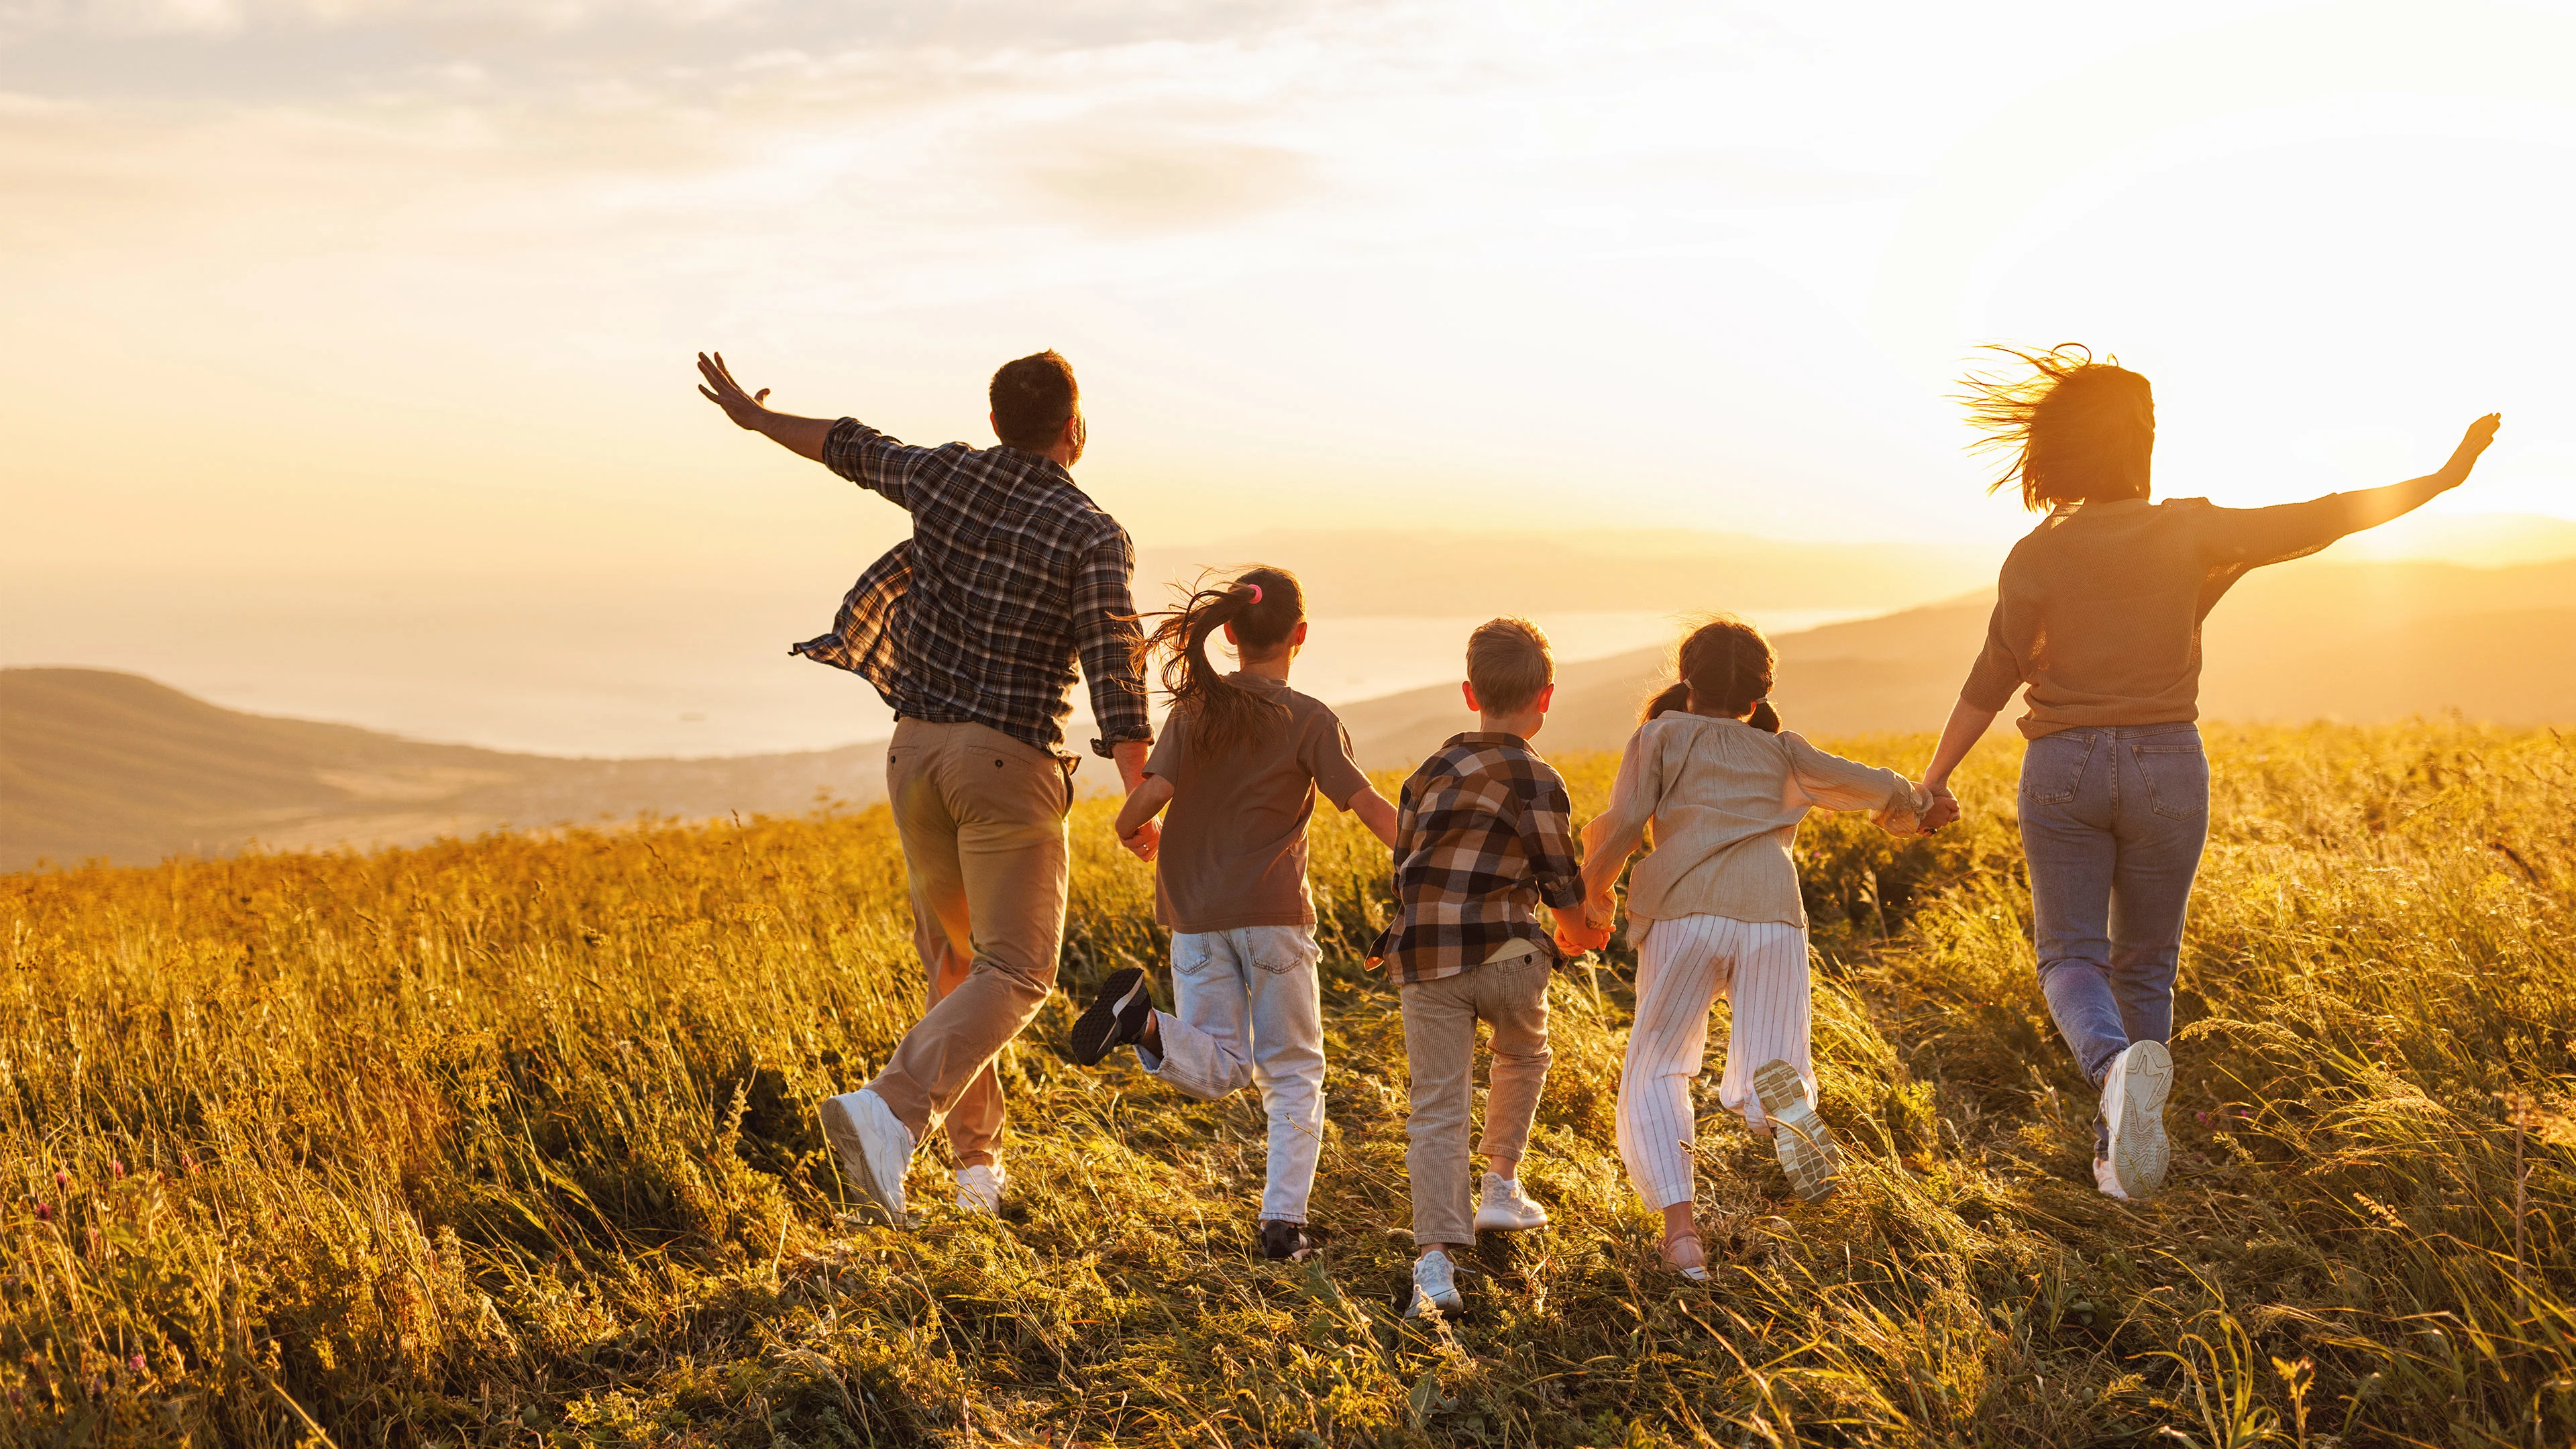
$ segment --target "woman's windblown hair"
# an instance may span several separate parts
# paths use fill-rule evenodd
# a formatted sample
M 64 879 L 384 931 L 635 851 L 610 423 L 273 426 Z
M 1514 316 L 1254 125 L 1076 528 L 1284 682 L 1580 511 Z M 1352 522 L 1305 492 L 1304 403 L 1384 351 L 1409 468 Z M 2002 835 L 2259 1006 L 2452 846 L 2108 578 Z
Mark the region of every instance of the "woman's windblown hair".
M 1280 648 L 1304 617 L 1302 590 L 1295 575 L 1284 569 L 1260 566 L 1244 569 L 1233 580 L 1175 589 L 1182 599 L 1178 608 L 1140 618 L 1139 622 L 1156 621 L 1133 648 L 1139 676 L 1151 676 L 1155 654 L 1163 654 L 1159 677 L 1176 716 L 1189 721 L 1191 748 L 1203 758 L 1214 758 L 1257 741 L 1289 717 L 1285 704 L 1232 682 L 1209 657 L 1208 641 L 1231 623 L 1241 656 L 1255 659 Z
M 1675 681 L 1648 701 L 1642 718 L 1649 721 L 1673 710 L 1697 706 L 1729 716 L 1747 716 L 1747 723 L 1767 732 L 1778 733 L 1782 723 L 1767 698 L 1774 682 L 1775 656 L 1766 639 L 1753 625 L 1732 615 L 1711 615 L 1681 641 L 1676 656 Z
M 2117 365 L 2116 356 L 2096 363 L 2087 347 L 2063 343 L 2042 353 L 1999 346 L 1987 349 L 2013 360 L 1998 371 L 1965 376 L 1958 399 L 1965 405 L 1971 425 L 1982 435 L 1970 451 L 2008 451 L 2012 460 L 1987 491 L 2017 483 L 2026 509 L 2045 512 L 2060 503 L 2148 497 L 2154 430 L 2153 394 L 2146 377 Z

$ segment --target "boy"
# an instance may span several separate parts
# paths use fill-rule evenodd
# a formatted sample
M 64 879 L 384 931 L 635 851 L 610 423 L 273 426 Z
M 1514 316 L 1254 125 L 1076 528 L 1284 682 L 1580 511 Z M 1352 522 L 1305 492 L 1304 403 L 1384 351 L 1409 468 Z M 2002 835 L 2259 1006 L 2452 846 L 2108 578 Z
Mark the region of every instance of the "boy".
M 1545 635 L 1523 618 L 1498 618 L 1474 630 L 1468 645 L 1464 702 L 1479 715 L 1479 730 L 1452 737 L 1408 779 L 1402 790 L 1395 851 L 1397 911 L 1373 951 L 1399 984 L 1411 1087 L 1408 1162 L 1418 1254 L 1408 1317 L 1460 1309 L 1452 1250 L 1470 1245 L 1477 1231 L 1543 1227 L 1548 1214 L 1523 1194 L 1517 1174 L 1549 1065 L 1545 993 L 1560 951 L 1536 915 L 1540 903 L 1559 913 L 1558 939 L 1577 952 L 1602 944 L 1582 923 L 1583 894 L 1563 780 L 1529 746 L 1553 699 L 1553 660 Z M 1481 1150 L 1487 1161 L 1481 1206 L 1470 1205 L 1468 1140 L 1476 1025 L 1481 1018 L 1493 1027 L 1493 1062 Z

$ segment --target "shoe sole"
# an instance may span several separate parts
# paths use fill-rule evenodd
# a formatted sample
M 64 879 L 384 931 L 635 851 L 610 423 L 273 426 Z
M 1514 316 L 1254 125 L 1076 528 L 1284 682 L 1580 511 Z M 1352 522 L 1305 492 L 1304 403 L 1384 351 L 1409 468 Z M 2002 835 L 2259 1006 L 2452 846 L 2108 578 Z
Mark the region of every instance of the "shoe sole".
M 1481 1209 L 1473 1221 L 1473 1230 L 1479 1233 L 1488 1232 L 1514 1232 L 1535 1230 L 1547 1226 L 1550 1219 L 1544 1216 L 1530 1221 L 1523 1221 L 1516 1218 L 1508 1220 L 1489 1218 Z
M 1827 1197 L 1836 1189 L 1840 1155 L 1827 1128 L 1808 1099 L 1804 1082 L 1787 1063 L 1775 1059 L 1757 1070 L 1754 1077 L 1756 1095 L 1773 1127 L 1772 1140 L 1776 1155 L 1801 1199 L 1812 1202 Z
M 1123 968 L 1106 979 L 1098 996 L 1075 1024 L 1068 1039 L 1068 1053 L 1076 1063 L 1085 1066 L 1095 1066 L 1111 1047 L 1110 1041 L 1125 1010 L 1144 987 L 1145 973 L 1139 968 Z
M 2115 1179 L 2131 1200 L 2141 1199 L 2161 1189 L 2170 1166 L 2170 1147 L 2162 1117 L 2170 1091 L 2173 1070 L 2169 1053 L 2161 1043 L 2144 1041 L 2133 1044 L 2120 1061 L 2118 1119 L 2111 1124 L 2110 1158 Z
M 868 1161 L 862 1137 L 847 1109 L 836 1096 L 823 1102 L 819 1115 L 826 1140 L 832 1148 L 842 1176 L 854 1193 L 888 1225 L 901 1226 L 900 1219 L 888 1197 L 880 1187 Z

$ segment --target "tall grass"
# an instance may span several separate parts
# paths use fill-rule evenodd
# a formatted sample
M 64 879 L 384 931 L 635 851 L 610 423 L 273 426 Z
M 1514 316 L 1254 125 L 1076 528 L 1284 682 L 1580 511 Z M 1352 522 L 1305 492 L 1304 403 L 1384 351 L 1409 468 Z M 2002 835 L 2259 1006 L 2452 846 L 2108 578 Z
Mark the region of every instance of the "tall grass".
M 935 1147 L 913 1180 L 922 1226 L 904 1235 L 848 1218 L 812 1109 L 868 1075 L 918 1008 L 898 854 L 885 815 L 484 840 L 370 855 L 277 856 L 0 878 L 0 1442 L 35 1444 L 2086 1444 L 2159 1434 L 2196 1444 L 2564 1444 L 2576 1431 L 2569 1108 L 2576 1011 L 2568 938 L 2576 777 L 2560 740 L 2438 723 L 2389 729 L 2212 730 L 2217 822 L 2183 966 L 2172 1189 L 2149 1204 L 2112 1203 L 2089 1186 L 2089 1102 L 2033 986 L 2007 751 L 1990 745 L 1963 780 L 1964 827 L 1912 843 L 1822 817 L 1801 838 L 1819 963 L 1818 1042 L 1826 1114 L 1853 1150 L 1848 1187 L 1809 1207 L 1739 1128 L 1706 1123 L 1700 1217 L 1717 1275 L 1697 1288 L 1655 1267 L 1654 1224 L 1622 1182 L 1610 1126 L 1633 957 L 1554 985 L 1556 1063 L 1525 1172 L 1556 1226 L 1479 1249 L 1464 1322 L 1405 1325 L 1404 1059 L 1391 994 L 1354 959 L 1384 911 L 1383 856 L 1345 819 L 1318 823 L 1332 1064 L 1313 1263 L 1268 1264 L 1252 1243 L 1264 1137 L 1258 1103 L 1191 1104 L 1125 1066 L 1085 1073 L 1055 1055 L 1074 1003 L 1059 995 L 1001 1067 L 1015 1110 L 1005 1222 L 950 1210 Z M 1116 965 L 1160 960 L 1147 878 L 1084 805 L 1065 984 L 1078 994 Z M 1601 803 L 1612 761 L 1573 761 L 1579 813 Z M 1924 742 L 1880 739 L 1856 751 L 1910 766 Z

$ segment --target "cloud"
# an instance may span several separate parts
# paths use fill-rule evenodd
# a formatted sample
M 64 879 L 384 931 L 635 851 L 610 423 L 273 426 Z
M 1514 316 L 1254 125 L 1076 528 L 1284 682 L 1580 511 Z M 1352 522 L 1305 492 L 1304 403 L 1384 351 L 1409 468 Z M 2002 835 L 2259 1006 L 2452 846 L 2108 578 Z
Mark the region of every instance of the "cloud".
M 1038 197 L 1101 229 L 1124 232 L 1196 227 L 1231 221 L 1302 202 L 1320 185 L 1320 171 L 1310 156 L 1275 146 L 1143 136 L 1105 136 L 1068 142 L 1051 136 L 1041 159 L 1023 161 L 1017 172 Z

